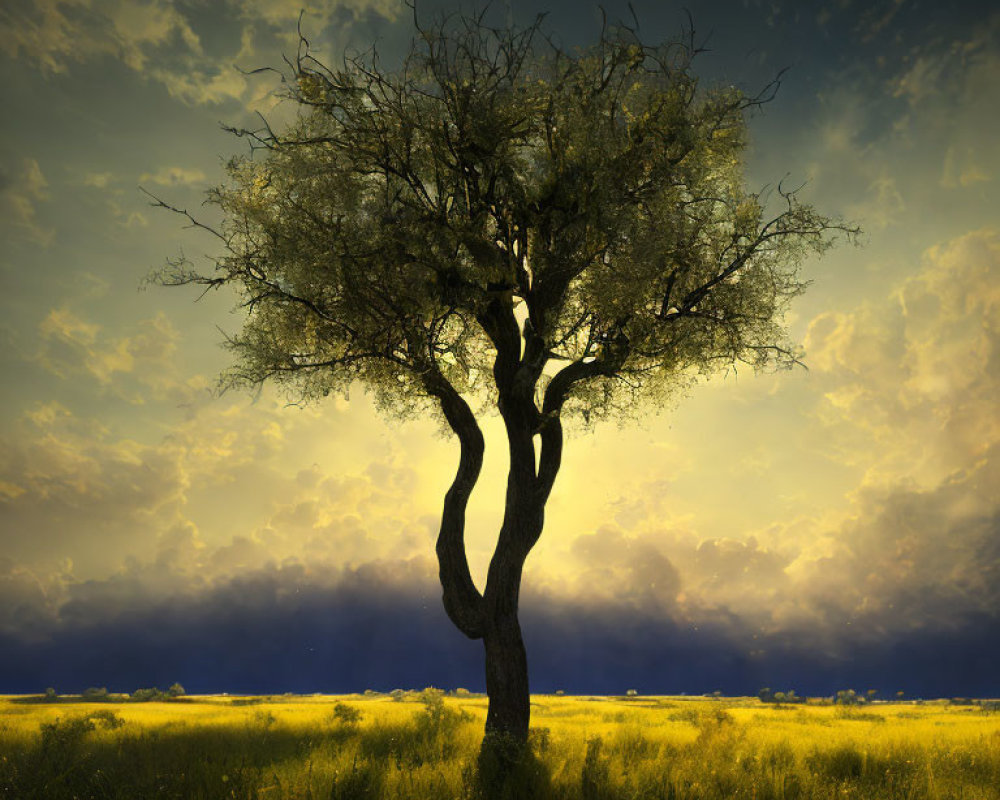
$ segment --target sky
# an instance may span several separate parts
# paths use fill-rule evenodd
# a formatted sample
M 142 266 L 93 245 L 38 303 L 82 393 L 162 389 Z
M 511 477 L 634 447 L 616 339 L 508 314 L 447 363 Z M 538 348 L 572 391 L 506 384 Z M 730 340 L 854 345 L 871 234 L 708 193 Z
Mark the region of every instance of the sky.
M 218 344 L 241 326 L 232 296 L 146 286 L 146 275 L 179 253 L 208 264 L 214 242 L 150 202 L 139 187 L 194 213 L 244 144 L 221 128 L 252 124 L 258 112 L 278 124 L 296 112 L 278 101 L 275 72 L 247 73 L 295 52 L 297 17 L 315 52 L 330 63 L 376 44 L 386 64 L 407 51 L 413 33 L 411 11 L 396 0 L 6 0 L 0 8 L 0 360 L 0 692 L 77 691 L 92 685 L 122 691 L 179 681 L 191 692 L 341 692 L 431 686 L 483 688 L 482 648 L 452 628 L 441 607 L 433 550 L 441 504 L 458 459 L 458 446 L 433 420 L 385 421 L 361 387 L 305 408 L 266 387 L 257 395 L 215 391 L 228 355 Z M 750 121 L 749 187 L 795 180 L 807 202 L 862 226 L 861 246 L 843 245 L 802 267 L 811 285 L 785 319 L 809 368 L 755 375 L 748 369 L 703 380 L 669 408 L 646 407 L 636 422 L 570 429 L 542 538 L 527 562 L 520 604 L 534 692 L 754 693 L 763 686 L 821 695 L 845 688 L 927 696 L 1000 696 L 1000 234 L 1000 14 L 991 3 L 890 0 L 801 3 L 744 1 L 693 5 L 696 34 L 706 47 L 694 66 L 705 85 L 733 85 L 754 93 L 787 67 L 778 96 Z M 469 558 L 481 586 L 502 513 L 505 448 L 496 419 L 488 419 L 486 468 L 469 510 Z M 567 49 L 595 41 L 602 19 L 596 3 L 554 0 L 546 6 L 497 0 L 493 15 L 522 26 L 545 10 L 545 29 Z M 652 42 L 675 36 L 687 20 L 682 3 L 633 1 L 642 36 Z M 451 1 L 419 4 L 421 16 L 480 7 Z M 632 20 L 627 4 L 605 2 L 608 19 Z

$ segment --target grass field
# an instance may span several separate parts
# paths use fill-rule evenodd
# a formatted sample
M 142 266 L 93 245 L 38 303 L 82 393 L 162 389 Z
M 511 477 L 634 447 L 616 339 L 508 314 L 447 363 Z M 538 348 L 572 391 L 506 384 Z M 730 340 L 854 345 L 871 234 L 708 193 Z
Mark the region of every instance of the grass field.
M 364 799 L 391 798 L 438 800 L 475 797 L 479 783 L 475 768 L 486 708 L 486 698 L 424 692 L 390 696 L 191 697 L 165 702 L 134 703 L 34 702 L 30 698 L 0 697 L 0 798 L 130 798 L 262 798 Z M 1000 799 L 1000 713 L 944 703 L 851 706 L 762 704 L 759 700 L 667 697 L 603 698 L 535 696 L 532 705 L 532 758 L 526 761 L 509 796 L 520 798 L 580 798 L 587 800 L 766 798 L 952 798 L 992 800 Z

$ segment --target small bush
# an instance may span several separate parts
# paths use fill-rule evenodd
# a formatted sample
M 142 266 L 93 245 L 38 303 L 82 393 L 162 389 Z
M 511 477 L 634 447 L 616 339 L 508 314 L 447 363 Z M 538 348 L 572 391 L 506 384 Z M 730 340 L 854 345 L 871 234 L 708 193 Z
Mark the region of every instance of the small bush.
M 95 730 L 95 723 L 87 716 L 69 718 L 58 718 L 50 723 L 44 723 L 40 725 L 41 741 L 41 750 L 46 751 L 59 751 L 64 752 L 74 748 L 80 743 L 87 733 Z
M 355 707 L 342 702 L 337 702 L 334 707 L 332 715 L 336 722 L 346 727 L 351 727 L 355 726 L 360 722 L 362 715 L 360 711 Z
M 134 702 L 144 702 L 157 701 L 166 699 L 166 695 L 156 687 L 150 688 L 141 688 L 134 691 L 130 696 L 130 700 Z
M 88 719 L 107 729 L 114 730 L 121 728 L 125 723 L 124 719 L 114 712 L 110 710 L 99 710 L 88 715 Z

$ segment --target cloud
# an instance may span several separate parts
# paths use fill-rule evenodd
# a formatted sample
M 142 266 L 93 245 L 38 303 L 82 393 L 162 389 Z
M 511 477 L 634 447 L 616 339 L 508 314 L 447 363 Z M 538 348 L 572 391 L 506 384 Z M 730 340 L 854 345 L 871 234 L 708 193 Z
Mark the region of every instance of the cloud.
M 183 5 L 161 0 L 12 0 L 0 9 L 0 51 L 9 57 L 34 62 L 45 75 L 67 74 L 74 64 L 115 57 L 133 71 L 163 85 L 172 96 L 188 104 L 217 104 L 232 100 L 249 101 L 249 83 L 235 67 L 267 53 L 269 61 L 278 62 L 281 45 L 295 39 L 295 24 L 304 5 L 308 19 L 321 29 L 331 26 L 340 28 L 371 15 L 393 20 L 400 7 L 392 0 L 351 0 L 345 3 L 333 2 L 307 3 L 272 0 L 222 4 L 225 19 L 221 24 L 230 32 L 239 32 L 240 46 L 236 51 L 219 45 L 207 50 L 205 42 L 217 42 L 220 22 L 194 4 Z
M 151 448 L 129 439 L 114 439 L 103 425 L 78 418 L 64 407 L 51 402 L 37 407 L 24 418 L 17 435 L 7 436 L 0 461 L 0 474 L 4 482 L 18 487 L 22 491 L 0 503 L 0 519 L 5 530 L 19 532 L 6 546 L 7 552 L 22 563 L 50 568 L 69 557 L 86 571 L 117 566 L 125 553 L 149 532 L 169 525 L 181 511 L 186 480 L 177 453 L 165 448 Z
M 842 459 L 865 459 L 873 472 L 937 482 L 953 471 L 970 465 L 1000 437 L 1000 424 L 994 400 L 999 391 L 1000 341 L 1000 234 L 985 228 L 926 250 L 920 271 L 904 281 L 882 302 L 871 302 L 851 312 L 824 312 L 811 321 L 806 338 L 806 349 L 825 390 L 817 416 L 835 435 L 830 439 Z
M 179 334 L 162 312 L 153 318 L 141 320 L 133 325 L 129 334 L 119 337 L 107 336 L 99 325 L 85 321 L 67 307 L 51 309 L 39 326 L 40 348 L 33 358 L 48 371 L 63 379 L 81 375 L 89 376 L 105 389 L 132 402 L 141 404 L 151 397 L 157 398 L 172 395 L 181 400 L 186 400 L 193 383 L 179 379 L 174 360 Z M 125 383 L 122 376 L 134 377 L 136 386 Z
M 36 61 L 43 72 L 50 74 L 65 73 L 72 62 L 82 62 L 101 56 L 118 57 L 131 68 L 140 71 L 145 67 L 151 49 L 176 40 L 194 52 L 200 52 L 200 42 L 182 14 L 173 4 L 156 0 L 141 2 L 134 0 L 120 0 L 96 4 L 86 0 L 33 0 L 29 3 L 15 0 L 0 11 L 0 46 L 10 58 L 26 58 Z
M 937 486 L 925 490 L 910 484 L 860 490 L 855 516 L 839 529 L 826 532 L 829 556 L 804 558 L 790 568 L 798 605 L 786 623 L 795 631 L 807 627 L 826 632 L 826 638 L 876 639 L 906 631 L 946 631 L 969 624 L 970 620 L 993 616 L 1000 607 L 1000 502 L 990 490 L 1000 479 L 1000 446 L 994 446 L 973 468 L 955 473 Z
M 985 167 L 980 164 L 973 149 L 967 146 L 960 149 L 953 146 L 948 148 L 946 154 L 940 182 L 941 187 L 947 189 L 964 188 L 992 180 L 992 176 Z
M 140 182 L 151 182 L 163 186 L 182 186 L 194 185 L 204 182 L 206 178 L 205 173 L 199 169 L 191 169 L 175 166 L 161 167 L 154 173 L 145 173 L 140 176 Z
M 103 172 L 99 173 L 87 173 L 83 179 L 83 185 L 100 189 L 106 188 L 114 182 L 114 174 L 110 172 Z
M 36 692 L 50 684 L 67 693 L 98 684 L 120 691 L 181 681 L 190 692 L 363 691 L 426 686 L 483 688 L 482 647 L 456 632 L 443 613 L 433 562 L 426 558 L 371 562 L 347 568 L 296 561 L 269 565 L 210 583 L 184 582 L 155 589 L 142 572 L 126 572 L 104 580 L 73 583 L 62 588 L 62 601 L 54 604 L 34 578 L 12 564 L 0 578 L 6 608 L 23 608 L 23 625 L 0 629 L 0 643 L 8 657 L 0 661 L 0 682 L 11 691 Z M 706 614 L 696 620 L 680 619 L 614 601 L 598 604 L 529 587 L 522 595 L 521 608 L 534 692 L 623 693 L 628 687 L 651 693 L 723 691 L 730 694 L 751 694 L 764 685 L 794 688 L 801 694 L 827 694 L 848 686 L 906 692 L 911 696 L 988 695 L 994 690 L 1000 626 L 995 613 L 963 619 L 943 630 L 904 630 L 869 639 L 844 638 L 835 651 L 817 651 L 810 639 L 781 632 L 761 634 L 729 614 Z
M 0 218 L 9 222 L 27 241 L 47 247 L 52 243 L 55 233 L 54 229 L 45 226 L 38 221 L 37 205 L 48 200 L 48 183 L 37 161 L 31 158 L 23 158 L 20 163 L 20 167 L 15 173 L 0 164 Z
M 418 471 L 389 452 L 360 453 L 343 467 L 305 468 L 287 467 L 287 452 L 302 454 L 315 439 L 318 414 L 288 409 L 268 393 L 251 403 L 244 398 L 213 398 L 202 385 L 199 395 L 190 381 L 162 392 L 166 400 L 185 389 L 188 402 L 180 409 L 160 405 L 149 411 L 159 438 L 143 441 L 122 434 L 121 429 L 136 430 L 135 423 L 113 415 L 104 421 L 80 415 L 55 401 L 36 405 L 0 441 L 0 524 L 6 530 L 32 532 L 12 537 L 6 552 L 31 568 L 49 570 L 66 558 L 73 560 L 77 576 L 88 578 L 111 574 L 136 559 L 147 560 L 150 556 L 206 577 L 232 575 L 295 557 L 340 565 L 364 563 L 374 558 L 431 553 L 437 518 L 424 504 L 426 496 Z M 99 332 L 70 315 L 53 317 L 50 326 L 75 347 L 86 369 L 107 368 L 107 359 L 98 351 Z M 111 350 L 115 360 L 123 353 L 135 363 L 168 364 L 171 343 L 153 329 L 128 337 L 128 347 Z

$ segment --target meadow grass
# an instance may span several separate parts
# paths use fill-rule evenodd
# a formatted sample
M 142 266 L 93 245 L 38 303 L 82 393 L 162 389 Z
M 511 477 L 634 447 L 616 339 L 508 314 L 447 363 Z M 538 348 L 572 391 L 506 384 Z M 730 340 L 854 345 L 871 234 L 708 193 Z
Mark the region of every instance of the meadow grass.
M 192 697 L 166 702 L 131 703 L 31 702 L 29 698 L 0 697 L 0 798 L 164 798 L 351 799 L 397 798 L 443 800 L 474 798 L 484 793 L 476 763 L 486 709 L 486 698 L 425 692 L 404 695 L 240 698 Z M 491 796 L 561 800 L 689 800 L 818 798 L 999 800 L 1000 796 L 1000 715 L 974 706 L 879 704 L 859 708 L 809 704 L 777 706 L 756 700 L 663 697 L 597 698 L 535 696 L 532 703 L 532 751 L 509 786 Z

